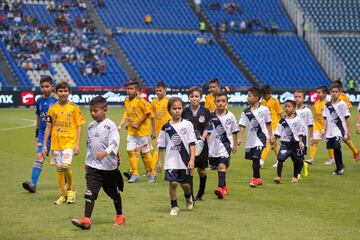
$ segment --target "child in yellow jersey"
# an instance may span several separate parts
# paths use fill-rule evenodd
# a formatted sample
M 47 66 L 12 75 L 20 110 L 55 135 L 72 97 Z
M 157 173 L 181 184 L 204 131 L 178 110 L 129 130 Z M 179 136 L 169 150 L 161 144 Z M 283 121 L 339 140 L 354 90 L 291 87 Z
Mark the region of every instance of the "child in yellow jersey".
M 356 125 L 356 133 L 359 134 L 360 134 L 360 103 L 358 106 L 357 120 Z
M 71 166 L 73 155 L 78 155 L 80 152 L 80 148 L 82 125 L 85 124 L 85 120 L 78 106 L 68 101 L 68 97 L 70 93 L 70 85 L 66 82 L 61 82 L 56 85 L 56 93 L 59 99 L 58 102 L 51 106 L 48 111 L 48 116 L 43 143 L 42 153 L 45 158 L 47 152 L 47 148 L 46 144 L 51 132 L 51 144 L 50 148 L 51 152 L 51 162 L 56 165 L 57 171 L 57 179 L 61 194 L 58 200 L 53 203 L 59 205 L 65 203 L 74 203 L 76 199 L 73 187 L 72 173 Z M 68 191 L 66 194 L 65 179 L 66 178 L 68 186 Z
M 205 99 L 205 102 L 204 107 L 208 109 L 210 112 L 214 112 L 216 109 L 215 98 L 216 94 L 220 91 L 220 85 L 219 80 L 215 78 L 215 79 L 210 80 L 209 84 L 209 88 L 210 94 L 207 95 Z
M 154 173 L 154 174 L 149 175 L 149 181 L 150 183 L 155 181 L 154 167 L 152 163 L 152 158 L 150 153 L 149 128 L 149 122 L 145 121 L 151 116 L 151 111 L 148 105 L 143 97 L 139 96 L 140 87 L 138 81 L 131 81 L 126 84 L 127 88 L 128 98 L 125 99 L 125 110 L 123 118 L 120 122 L 118 129 L 120 130 L 127 122 L 128 126 L 127 148 L 128 158 L 130 162 L 131 174 L 132 172 L 130 179 L 127 181 L 130 183 L 135 183 L 140 179 L 138 169 L 138 162 L 137 155 L 140 153 L 143 160 L 150 172 Z
M 166 96 L 166 86 L 164 82 L 161 81 L 157 83 L 155 91 L 156 91 L 157 98 L 154 99 L 151 103 L 151 107 L 153 114 L 154 112 L 155 120 L 155 132 L 157 136 L 160 132 L 162 128 L 163 125 L 168 122 L 171 118 L 171 116 L 167 109 L 168 107 L 168 99 Z M 158 161 L 158 150 L 156 150 L 153 155 L 153 161 L 154 167 Z
M 316 93 L 318 98 L 314 104 L 313 111 L 314 120 L 313 135 L 310 141 L 311 144 L 310 147 L 309 159 L 305 161 L 309 164 L 313 164 L 314 162 L 318 144 L 321 139 L 321 131 L 323 127 L 324 122 L 323 113 L 323 109 L 327 102 L 326 97 L 328 90 L 326 86 L 320 86 L 316 89 Z M 326 163 L 327 165 L 331 165 L 335 162 L 333 149 L 329 149 L 328 151 L 329 155 L 329 159 Z
M 272 131 L 275 131 L 282 116 L 283 112 L 283 110 L 281 106 L 279 101 L 274 97 L 272 95 L 271 87 L 268 85 L 264 85 L 262 88 L 262 92 L 263 96 L 261 101 L 261 105 L 268 107 L 270 111 L 272 122 L 271 120 L 271 125 Z M 272 147 L 268 142 L 267 144 L 263 151 L 261 156 L 260 163 L 261 167 L 265 166 L 264 165 L 264 162 L 269 154 L 271 147 L 274 151 L 276 157 L 278 155 L 279 147 L 276 141 Z M 277 161 L 273 166 L 273 167 L 277 167 Z
M 349 98 L 343 90 L 343 85 L 341 81 L 339 80 L 338 80 L 333 83 L 336 84 L 337 84 L 341 90 L 341 92 L 340 97 L 339 95 L 340 100 L 344 101 L 347 105 L 351 113 L 352 105 L 349 99 Z M 359 152 L 356 148 L 351 139 L 350 138 L 345 141 L 344 139 L 344 142 L 349 148 L 352 151 L 355 162 L 359 160 Z

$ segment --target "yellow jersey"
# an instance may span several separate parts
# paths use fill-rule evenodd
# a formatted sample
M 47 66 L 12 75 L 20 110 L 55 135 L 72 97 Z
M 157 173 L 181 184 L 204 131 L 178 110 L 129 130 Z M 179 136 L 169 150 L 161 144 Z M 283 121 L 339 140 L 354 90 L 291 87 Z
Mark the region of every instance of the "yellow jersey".
M 324 122 L 323 113 L 323 109 L 327 102 L 326 98 L 325 97 L 322 101 L 318 100 L 314 103 L 314 108 L 313 112 L 314 120 L 314 132 L 320 132 L 323 128 Z
M 208 109 L 210 112 L 214 112 L 216 109 L 215 99 L 214 95 L 210 93 L 210 94 L 207 95 L 205 99 L 205 102 L 204 107 Z
M 342 92 L 339 97 L 340 99 L 340 100 L 344 101 L 347 105 L 350 111 L 351 111 L 352 107 L 352 105 L 349 99 L 348 95 L 346 95 L 346 94 Z
M 154 119 L 154 113 L 151 108 L 151 104 L 147 101 L 145 100 L 147 108 L 150 110 L 150 114 L 148 118 L 145 121 L 145 122 L 147 126 L 148 133 L 147 136 L 150 136 L 151 134 L 151 120 Z
M 154 99 L 151 103 L 151 107 L 153 112 L 155 116 L 155 130 L 157 134 L 160 133 L 162 126 L 172 118 L 170 114 L 167 109 L 168 107 L 168 99 L 167 97 L 163 97 L 160 101 L 158 98 Z
M 145 99 L 139 96 L 137 96 L 131 100 L 127 97 L 124 102 L 125 106 L 125 110 L 123 118 L 127 120 L 128 126 L 128 135 L 131 136 L 140 137 L 149 136 L 150 131 L 149 127 L 150 127 L 149 121 L 148 119 L 141 123 L 138 129 L 136 129 L 132 128 L 132 123 L 136 123 L 137 122 L 145 115 L 151 113 L 150 109 L 149 104 L 146 103 Z
M 52 124 L 51 137 L 51 150 L 57 150 L 74 149 L 76 145 L 77 141 L 77 127 L 85 124 L 85 120 L 83 115 L 81 112 L 79 107 L 75 104 L 68 102 L 62 106 L 57 102 L 51 106 L 48 111 L 48 122 Z
M 278 100 L 272 96 L 272 97 L 269 98 L 269 100 L 262 99 L 261 101 L 261 105 L 268 107 L 271 115 L 271 126 L 273 131 L 276 130 L 276 129 L 281 118 L 281 114 L 283 113 L 283 110 L 280 104 L 279 100 Z

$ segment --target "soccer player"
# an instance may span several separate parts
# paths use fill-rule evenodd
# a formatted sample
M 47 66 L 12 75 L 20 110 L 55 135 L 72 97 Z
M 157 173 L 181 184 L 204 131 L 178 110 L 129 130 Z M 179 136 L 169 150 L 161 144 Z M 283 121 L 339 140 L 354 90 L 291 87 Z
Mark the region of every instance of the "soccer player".
M 283 113 L 283 109 L 281 107 L 279 100 L 278 100 L 273 96 L 272 95 L 272 91 L 270 86 L 265 84 L 262 88 L 262 92 L 263 96 L 260 104 L 268 108 L 271 114 L 271 118 L 272 122 L 271 127 L 273 132 L 276 129 L 280 119 Z M 279 147 L 275 141 L 275 145 L 271 146 L 268 142 L 265 148 L 263 149 L 261 157 L 260 162 L 261 167 L 263 167 L 265 161 L 271 149 L 272 148 L 276 156 L 278 155 Z M 276 162 L 273 166 L 274 167 L 278 166 Z
M 157 98 L 154 99 L 151 103 L 152 112 L 154 113 L 155 117 L 155 134 L 158 136 L 161 130 L 163 125 L 171 119 L 171 116 L 167 109 L 168 105 L 168 99 L 166 96 L 166 86 L 164 82 L 161 81 L 157 83 L 155 91 L 156 91 Z M 153 155 L 153 164 L 155 167 L 158 161 L 158 153 L 157 149 L 156 149 Z
M 42 147 L 43 141 L 46 125 L 47 113 L 50 106 L 57 102 L 57 100 L 52 93 L 53 88 L 52 85 L 52 78 L 47 75 L 40 78 L 40 88 L 42 95 L 41 97 L 37 99 L 36 104 L 36 125 L 35 136 L 36 140 L 37 150 L 36 158 L 33 164 L 31 179 L 31 182 L 27 181 L 23 182 L 22 187 L 31 193 L 35 193 L 37 184 L 43 165 L 45 159 L 42 154 Z M 50 139 L 47 143 L 48 150 L 50 148 Z
M 341 87 L 337 84 L 333 84 L 330 89 L 331 97 L 331 101 L 326 104 L 323 110 L 323 116 L 325 120 L 321 133 L 322 137 L 326 137 L 327 141 L 327 149 L 334 149 L 334 153 L 336 168 L 333 172 L 332 175 L 336 176 L 343 175 L 345 168 L 342 159 L 341 144 L 341 140 L 347 141 L 349 139 L 350 125 L 350 113 L 349 109 L 347 105 L 344 101 L 340 100 L 341 91 Z
M 123 225 L 126 222 L 122 210 L 122 200 L 119 192 L 123 190 L 123 182 L 121 174 L 118 169 L 119 162 L 118 155 L 118 151 L 120 139 L 115 123 L 106 117 L 107 109 L 107 104 L 106 99 L 101 96 L 96 96 L 90 102 L 90 113 L 94 121 L 93 121 L 88 125 L 87 134 L 86 159 L 85 162 L 86 174 L 85 178 L 87 188 L 85 194 L 85 216 L 79 219 L 71 219 L 74 225 L 83 229 L 91 229 L 91 217 L 95 202 L 99 192 L 102 187 L 105 192 L 113 201 L 116 211 L 115 226 Z
M 128 96 L 125 100 L 125 111 L 122 119 L 120 122 L 118 129 L 120 130 L 124 127 L 127 122 L 128 126 L 127 147 L 128 158 L 130 163 L 131 172 L 131 176 L 127 183 L 133 183 L 138 182 L 140 178 L 138 170 L 138 160 L 137 156 L 140 154 L 145 164 L 147 169 L 152 173 L 149 177 L 149 182 L 154 182 L 156 177 L 154 170 L 155 166 L 152 163 L 152 158 L 150 153 L 151 147 L 149 136 L 149 122 L 145 121 L 151 116 L 151 111 L 149 106 L 143 97 L 139 96 L 140 88 L 140 84 L 136 81 L 132 80 L 126 84 Z
M 324 107 L 327 103 L 326 96 L 328 92 L 328 88 L 325 86 L 320 86 L 316 88 L 316 92 L 318 99 L 315 101 L 313 109 L 314 123 L 313 135 L 311 141 L 310 149 L 309 154 L 309 159 L 305 161 L 306 163 L 310 164 L 314 164 L 315 157 L 319 140 L 321 140 L 321 131 L 323 128 L 324 123 L 323 112 Z M 329 159 L 329 160 L 325 162 L 326 165 L 330 165 L 335 162 L 334 157 L 334 153 L 333 149 L 328 149 Z
M 360 134 L 360 103 L 358 106 L 357 120 L 356 127 L 356 133 L 359 134 Z
M 262 152 L 268 141 L 272 146 L 275 142 L 272 130 L 272 121 L 270 112 L 268 108 L 260 104 L 261 90 L 256 87 L 251 87 L 248 91 L 248 101 L 249 107 L 244 110 L 241 114 L 240 120 L 239 122 L 240 130 L 239 134 L 238 145 L 241 145 L 244 133 L 246 128 L 247 133 L 245 158 L 252 161 L 253 176 L 250 183 L 250 187 L 255 188 L 262 185 L 262 180 L 260 174 L 260 159 Z
M 292 159 L 294 168 L 293 173 L 292 183 L 297 183 L 300 177 L 299 173 L 304 159 L 304 155 L 303 152 L 305 147 L 303 138 L 305 138 L 307 131 L 306 127 L 303 124 L 304 120 L 301 119 L 296 113 L 296 109 L 297 103 L 293 100 L 285 100 L 285 109 L 286 115 L 282 117 L 279 123 L 277 128 L 274 133 L 276 139 L 280 138 L 281 140 L 280 149 L 277 158 L 278 162 L 277 167 L 277 176 L 274 180 L 275 183 L 280 184 L 282 181 L 282 174 L 283 164 L 289 156 Z
M 308 135 L 313 136 L 313 129 L 314 121 L 313 117 L 312 112 L 309 108 L 304 105 L 305 97 L 305 92 L 304 90 L 297 89 L 294 93 L 294 97 L 296 104 L 296 115 L 300 117 L 303 126 L 304 126 L 305 130 L 305 134 L 302 138 L 304 146 L 305 146 L 303 150 L 302 151 L 304 157 L 307 153 L 308 141 Z M 308 176 L 308 163 L 301 160 L 299 170 L 300 172 L 302 168 L 303 165 L 304 167 L 304 171 L 303 176 L 306 177 Z
M 161 172 L 161 161 L 163 158 L 165 152 L 165 161 L 164 165 L 165 175 L 165 180 L 169 182 L 169 191 L 171 203 L 171 208 L 170 215 L 177 216 L 179 211 L 177 200 L 177 195 L 176 190 L 179 183 L 184 191 L 186 202 L 186 208 L 191 211 L 193 207 L 193 201 L 191 195 L 191 177 L 193 173 L 195 157 L 195 143 L 196 139 L 194 129 L 192 123 L 182 118 L 182 114 L 184 109 L 183 103 L 181 99 L 177 97 L 169 98 L 168 109 L 172 117 L 170 121 L 164 124 L 158 138 L 159 159 L 158 160 L 158 171 Z
M 349 98 L 343 90 L 343 85 L 341 81 L 339 80 L 335 81 L 334 80 L 334 84 L 338 84 L 341 90 L 341 95 L 340 93 L 339 99 L 343 101 L 347 104 L 347 105 L 348 106 L 350 113 L 352 109 L 352 105 L 349 99 Z M 351 139 L 349 134 L 349 138 L 345 140 L 344 138 L 344 141 L 345 143 L 349 148 L 352 151 L 354 160 L 357 161 L 359 160 L 359 151 L 355 146 Z
M 73 183 L 73 176 L 71 166 L 72 160 L 74 155 L 78 155 L 80 153 L 80 149 L 82 125 L 85 124 L 85 120 L 78 106 L 68 101 L 68 97 L 70 93 L 70 85 L 64 81 L 57 84 L 55 90 L 59 100 L 48 109 L 48 116 L 43 145 L 42 152 L 44 158 L 47 153 L 47 143 L 46 145 L 51 132 L 51 148 L 50 146 L 52 163 L 56 165 L 57 175 L 57 180 L 60 190 L 60 198 L 53 203 L 59 205 L 65 203 L 75 203 L 76 198 Z M 66 194 L 65 177 L 68 185 L 68 190 Z
M 191 87 L 188 93 L 188 96 L 190 100 L 190 107 L 185 108 L 183 114 L 183 118 L 189 120 L 193 124 L 197 141 L 196 140 L 195 155 L 195 168 L 197 168 L 200 179 L 199 188 L 195 199 L 201 201 L 205 191 L 206 182 L 207 178 L 206 169 L 208 166 L 208 160 L 209 152 L 207 140 L 208 134 L 208 130 L 211 130 L 212 126 L 210 120 L 210 111 L 200 105 L 200 102 L 202 97 L 202 93 L 200 87 Z
M 226 171 L 230 164 L 231 153 L 236 153 L 237 149 L 237 135 L 239 131 L 239 128 L 237 124 L 237 121 L 233 113 L 232 113 L 227 110 L 228 98 L 227 94 L 224 92 L 217 93 L 215 98 L 216 110 L 210 114 L 212 125 L 213 130 L 210 134 L 208 139 L 209 145 L 209 159 L 211 159 L 213 163 L 215 163 L 218 168 L 218 188 L 214 191 L 219 199 L 223 199 L 228 193 L 228 187 L 226 183 Z

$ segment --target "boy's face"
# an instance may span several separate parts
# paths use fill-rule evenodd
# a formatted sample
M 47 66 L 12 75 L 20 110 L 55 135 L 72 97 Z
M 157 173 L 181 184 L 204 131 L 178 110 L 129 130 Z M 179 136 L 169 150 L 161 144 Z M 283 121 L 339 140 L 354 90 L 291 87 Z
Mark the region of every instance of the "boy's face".
M 201 97 L 200 92 L 196 91 L 193 91 L 189 96 L 190 102 L 192 106 L 199 106 L 202 96 Z
M 174 119 L 176 120 L 181 118 L 183 110 L 183 107 L 181 102 L 179 101 L 175 101 L 172 105 L 170 109 L 170 112 L 173 118 Z
M 217 93 L 218 91 L 219 93 L 219 85 L 216 83 L 210 83 L 209 86 L 209 91 L 213 94 Z
M 158 99 L 162 99 L 166 94 L 166 90 L 162 87 L 157 87 L 156 90 L 156 94 L 158 98 Z
M 265 93 L 267 94 L 263 94 L 263 99 L 268 100 L 271 98 L 271 93 Z
M 129 98 L 133 98 L 137 96 L 139 92 L 139 90 L 137 86 L 135 85 L 130 85 L 128 86 L 127 87 L 127 93 L 129 97 Z
M 284 107 L 285 107 L 285 111 L 287 115 L 291 115 L 295 112 L 295 108 L 291 103 L 287 102 Z
M 47 97 L 51 95 L 52 87 L 52 85 L 48 82 L 44 82 L 40 84 L 40 89 L 42 94 Z
M 252 105 L 256 103 L 257 101 L 258 103 L 259 97 L 250 92 L 248 92 L 248 94 L 247 99 L 249 104 Z
M 297 105 L 302 105 L 304 102 L 305 101 L 303 93 L 299 92 L 295 92 L 294 95 L 294 99 Z
M 225 96 L 218 96 L 217 98 L 216 96 L 215 102 L 217 110 L 225 110 L 228 103 L 227 97 Z
M 321 90 L 322 89 L 317 89 L 316 92 L 317 95 L 320 100 L 324 99 L 326 97 L 326 93 Z
M 94 106 L 90 106 L 90 112 L 91 116 L 95 121 L 99 122 L 105 119 L 106 115 L 107 108 L 105 107 L 106 108 L 96 105 Z
M 56 93 L 59 99 L 59 103 L 60 102 L 64 103 L 67 102 L 70 92 L 71 91 L 67 88 L 59 88 Z
M 334 101 L 338 100 L 341 93 L 341 92 L 339 88 L 332 88 L 331 91 L 331 96 L 332 100 L 336 100 Z

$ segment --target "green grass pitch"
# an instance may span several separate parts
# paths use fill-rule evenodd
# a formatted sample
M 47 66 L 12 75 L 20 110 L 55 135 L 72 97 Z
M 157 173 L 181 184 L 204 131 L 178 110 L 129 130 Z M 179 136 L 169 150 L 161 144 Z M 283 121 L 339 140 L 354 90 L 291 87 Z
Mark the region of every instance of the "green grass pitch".
M 169 216 L 169 206 L 168 185 L 163 179 L 163 174 L 159 174 L 157 184 L 148 184 L 145 178 L 133 185 L 126 184 L 122 196 L 126 224 L 119 228 L 112 226 L 115 216 L 114 208 L 111 200 L 101 191 L 92 216 L 93 225 L 91 231 L 84 231 L 76 228 L 70 223 L 71 218 L 83 216 L 85 184 L 84 173 L 86 126 L 83 131 L 81 154 L 73 160 L 74 181 L 77 191 L 77 204 L 56 206 L 52 203 L 59 197 L 55 175 L 55 169 L 46 162 L 38 184 L 37 193 L 31 194 L 22 189 L 21 182 L 30 179 L 32 164 L 35 156 L 34 135 L 34 127 L 29 127 L 35 118 L 34 109 L 1 109 L 0 120 L 0 178 L 0 239 L 7 239 L 174 239 L 339 239 L 360 239 L 360 163 L 354 162 L 350 150 L 343 143 L 343 156 L 346 167 L 345 175 L 340 177 L 330 176 L 334 166 L 326 166 L 322 163 L 327 160 L 327 153 L 323 141 L 319 146 L 315 165 L 310 166 L 310 176 L 296 184 L 291 184 L 292 164 L 290 159 L 285 165 L 283 175 L 283 184 L 275 185 L 272 181 L 277 171 L 271 166 L 276 160 L 271 152 L 262 172 L 265 186 L 252 190 L 248 185 L 251 174 L 251 162 L 244 160 L 243 145 L 232 158 L 227 177 L 227 183 L 229 187 L 229 196 L 224 200 L 218 200 L 213 192 L 217 182 L 217 171 L 209 171 L 204 201 L 196 203 L 192 212 L 186 211 L 183 193 L 178 189 L 179 206 L 181 210 L 178 217 Z M 126 170 L 129 166 L 126 155 L 126 132 L 122 132 L 120 152 L 122 159 L 121 170 Z M 110 108 L 108 117 L 117 123 L 122 115 L 122 108 Z M 356 146 L 360 148 L 360 137 L 354 133 L 356 110 L 352 111 L 352 139 Z M 91 119 L 88 108 L 82 108 L 88 123 Z M 241 108 L 230 108 L 239 118 Z M 198 187 L 198 175 L 194 179 L 195 192 Z M 140 170 L 144 174 L 144 168 L 140 160 Z

